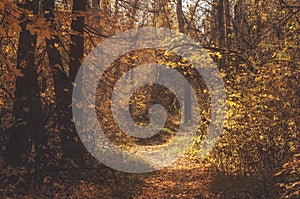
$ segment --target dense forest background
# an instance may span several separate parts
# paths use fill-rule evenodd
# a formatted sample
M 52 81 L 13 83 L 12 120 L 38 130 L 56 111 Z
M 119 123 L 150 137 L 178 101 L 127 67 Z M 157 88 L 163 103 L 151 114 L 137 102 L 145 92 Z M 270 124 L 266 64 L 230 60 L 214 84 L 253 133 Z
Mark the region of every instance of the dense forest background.
M 300 38 L 300 4 L 298 0 L 151 0 L 146 1 L 132 0 L 1 0 L 0 5 L 0 151 L 0 198 L 7 198 L 263 198 L 298 198 L 300 193 L 300 163 L 299 114 L 300 94 L 299 90 Z M 226 119 L 222 135 L 214 149 L 204 160 L 197 156 L 201 148 L 205 131 L 209 123 L 209 100 L 204 96 L 207 91 L 204 84 L 199 92 L 203 94 L 204 118 L 200 121 L 198 133 L 192 145 L 185 153 L 184 166 L 168 171 L 159 171 L 146 174 L 130 174 L 114 170 L 101 164 L 86 151 L 77 135 L 72 114 L 72 90 L 77 73 L 85 57 L 98 45 L 107 38 L 122 31 L 149 26 L 167 28 L 183 33 L 197 41 L 210 55 L 217 64 L 226 87 L 227 107 Z M 147 60 L 165 64 L 176 69 L 189 78 L 193 72 L 193 67 L 182 58 L 171 53 L 153 49 L 149 49 L 139 52 L 130 52 L 115 62 L 110 81 L 114 82 L 125 71 Z M 169 106 L 169 114 L 174 114 L 175 120 L 180 108 L 170 92 L 151 84 L 148 88 L 138 90 L 133 99 L 132 117 L 139 123 L 148 123 L 147 110 L 153 101 Z M 172 117 L 159 136 L 144 141 L 123 135 L 111 120 L 108 112 L 100 113 L 108 118 L 105 122 L 107 134 L 117 144 L 126 147 L 148 144 L 166 144 L 167 140 L 176 132 L 176 123 Z M 158 180 L 153 186 L 162 186 L 165 181 L 164 175 L 170 181 L 162 190 L 142 187 L 151 181 Z M 110 91 L 111 87 L 103 85 L 100 93 L 104 96 Z M 187 120 L 192 110 L 187 105 L 183 110 Z M 191 81 L 194 86 L 203 80 L 199 77 Z M 187 187 L 188 192 L 181 191 L 180 187 Z M 132 73 L 129 82 L 135 77 Z M 184 176 L 184 184 L 180 176 Z M 146 193 L 138 192 L 145 189 Z

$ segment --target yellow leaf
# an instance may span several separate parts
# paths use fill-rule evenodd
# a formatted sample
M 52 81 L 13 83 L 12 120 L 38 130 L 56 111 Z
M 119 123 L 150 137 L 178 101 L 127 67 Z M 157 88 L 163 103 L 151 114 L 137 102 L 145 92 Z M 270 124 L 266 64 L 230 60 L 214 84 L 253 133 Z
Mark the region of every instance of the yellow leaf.
M 216 55 L 220 60 L 222 58 L 222 54 L 219 52 L 217 52 Z
M 167 57 L 172 53 L 169 51 L 165 51 L 164 56 Z
M 281 175 L 283 172 L 283 170 L 278 172 L 274 175 L 275 177 Z
M 57 48 L 59 47 L 58 43 L 54 43 L 54 47 Z
M 260 134 L 259 139 L 263 140 L 265 138 L 263 137 L 265 136 L 261 135 Z

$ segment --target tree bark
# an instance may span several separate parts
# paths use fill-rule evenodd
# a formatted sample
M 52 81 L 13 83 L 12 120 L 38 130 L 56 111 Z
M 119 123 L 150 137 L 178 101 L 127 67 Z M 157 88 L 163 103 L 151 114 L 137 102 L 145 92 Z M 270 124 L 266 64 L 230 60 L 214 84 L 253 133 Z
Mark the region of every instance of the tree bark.
M 184 121 L 187 122 L 191 120 L 192 118 L 191 95 L 191 89 L 189 85 L 188 85 L 184 87 Z M 177 4 L 176 8 L 177 18 L 178 22 L 179 30 L 181 33 L 185 33 L 184 22 L 184 18 L 182 4 L 182 0 L 177 0 Z
M 59 131 L 62 138 L 62 150 L 63 148 L 67 154 L 67 147 L 65 147 L 70 145 L 71 140 L 67 139 L 68 136 L 76 133 L 75 127 L 72 121 L 72 109 L 70 108 L 72 103 L 72 89 L 71 82 L 67 74 L 64 73 L 62 59 L 60 51 L 58 50 L 59 44 L 59 38 L 56 34 L 52 34 L 50 39 L 46 39 L 47 51 L 49 63 L 53 76 L 54 84 L 55 90 L 54 88 L 55 96 L 56 111 L 57 118 L 55 118 L 56 123 L 56 127 Z M 55 0 L 43 0 L 43 7 L 44 15 L 47 20 L 51 22 L 52 28 L 56 27 L 55 26 L 55 18 L 54 14 L 55 4 Z
M 225 25 L 225 40 L 226 48 L 229 49 L 230 49 L 232 44 L 231 43 L 231 35 L 232 33 L 231 20 L 230 5 L 229 0 L 224 0 L 224 9 Z M 226 61 L 225 61 L 226 63 L 227 59 L 225 56 Z
M 92 0 L 92 8 L 93 14 L 97 14 L 95 15 L 97 16 L 93 17 L 94 23 L 96 23 L 96 26 L 99 27 L 100 25 L 100 18 L 99 14 L 100 10 L 100 0 Z
M 81 87 L 82 77 L 80 76 L 76 77 L 81 65 L 81 61 L 83 60 L 84 54 L 84 21 L 85 19 L 82 13 L 86 11 L 87 0 L 74 0 L 72 12 L 77 15 L 76 19 L 73 19 L 71 25 L 72 32 L 71 33 L 70 56 L 69 74 L 69 78 L 73 86 L 78 87 L 80 91 L 76 93 L 73 93 L 74 98 L 73 99 L 76 105 L 82 101 L 82 91 Z M 71 128 L 73 130 L 65 130 L 62 136 L 62 146 L 64 151 L 64 155 L 69 158 L 73 160 L 80 160 L 84 153 L 84 146 L 78 141 L 80 140 L 73 125 Z M 82 124 L 82 118 L 79 117 L 80 114 L 77 114 L 75 120 L 78 125 L 75 127 L 80 128 Z M 72 100 L 71 92 L 69 92 L 68 103 L 71 104 Z M 69 121 L 73 119 L 72 114 L 71 106 L 69 106 L 70 116 Z M 75 85 L 75 80 L 77 77 L 77 84 Z M 78 109 L 75 111 L 79 112 L 82 110 Z
M 218 2 L 217 13 L 218 13 L 217 15 L 219 39 L 218 38 L 219 48 L 223 50 L 226 45 L 226 36 L 225 27 L 224 10 L 224 0 L 219 0 Z M 225 56 L 222 56 L 220 60 L 219 65 L 220 68 L 224 68 L 225 66 Z
M 185 32 L 184 25 L 184 19 L 182 5 L 182 0 L 177 0 L 177 4 L 176 9 L 178 24 L 179 30 L 182 34 L 183 33 Z
M 35 64 L 35 51 L 37 40 L 37 35 L 31 35 L 29 31 L 25 28 L 30 21 L 26 15 L 28 13 L 23 13 L 21 21 L 24 20 L 20 25 L 22 29 L 19 38 L 17 57 L 17 69 L 21 70 L 24 76 L 22 77 L 16 77 L 16 84 L 14 108 L 14 115 L 16 123 L 15 127 L 11 131 L 11 132 L 7 147 L 7 158 L 8 162 L 16 166 L 24 166 L 27 161 L 27 157 L 34 142 L 35 150 L 41 146 L 43 137 L 41 100 L 40 95 L 40 89 L 38 83 L 38 77 Z M 19 4 L 20 7 L 37 15 L 39 8 L 39 0 L 26 0 L 24 4 Z
M 242 41 L 241 36 L 242 38 L 241 31 L 242 33 L 244 29 L 243 28 L 243 0 L 237 0 L 239 1 L 235 4 L 234 13 L 234 26 L 235 40 L 235 44 L 239 50 L 242 46 Z

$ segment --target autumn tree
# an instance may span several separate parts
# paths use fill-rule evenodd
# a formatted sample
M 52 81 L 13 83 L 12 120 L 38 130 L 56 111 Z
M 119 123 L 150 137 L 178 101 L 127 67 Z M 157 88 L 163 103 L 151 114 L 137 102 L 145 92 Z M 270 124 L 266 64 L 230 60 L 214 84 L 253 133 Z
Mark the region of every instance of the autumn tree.
M 17 59 L 17 69 L 21 70 L 22 73 L 16 79 L 15 101 L 14 106 L 14 114 L 16 125 L 11 131 L 10 138 L 7 147 L 7 158 L 12 164 L 19 165 L 25 164 L 32 146 L 34 146 L 37 151 L 44 141 L 42 121 L 42 113 L 39 84 L 38 83 L 38 77 L 37 68 L 35 62 L 36 45 L 37 41 L 37 35 L 35 32 L 31 32 L 30 25 L 34 19 L 39 10 L 39 1 L 37 0 L 31 1 L 27 0 L 23 3 L 18 4 L 20 8 L 25 9 L 20 20 L 21 31 L 19 37 Z

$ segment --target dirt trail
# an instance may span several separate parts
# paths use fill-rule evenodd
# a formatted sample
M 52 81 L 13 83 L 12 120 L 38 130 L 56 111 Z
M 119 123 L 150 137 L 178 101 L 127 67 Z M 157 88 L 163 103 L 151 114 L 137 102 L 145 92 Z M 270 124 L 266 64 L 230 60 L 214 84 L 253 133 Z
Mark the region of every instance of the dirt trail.
M 201 163 L 194 162 L 186 157 L 184 157 L 179 160 L 172 166 L 166 168 L 160 171 L 156 174 L 145 180 L 145 183 L 138 188 L 139 192 L 132 198 L 140 199 L 141 198 L 151 198 L 155 199 L 162 198 L 184 198 L 188 199 L 195 198 L 212 198 L 209 194 L 209 184 L 211 180 L 209 173 L 209 171 L 205 169 Z

